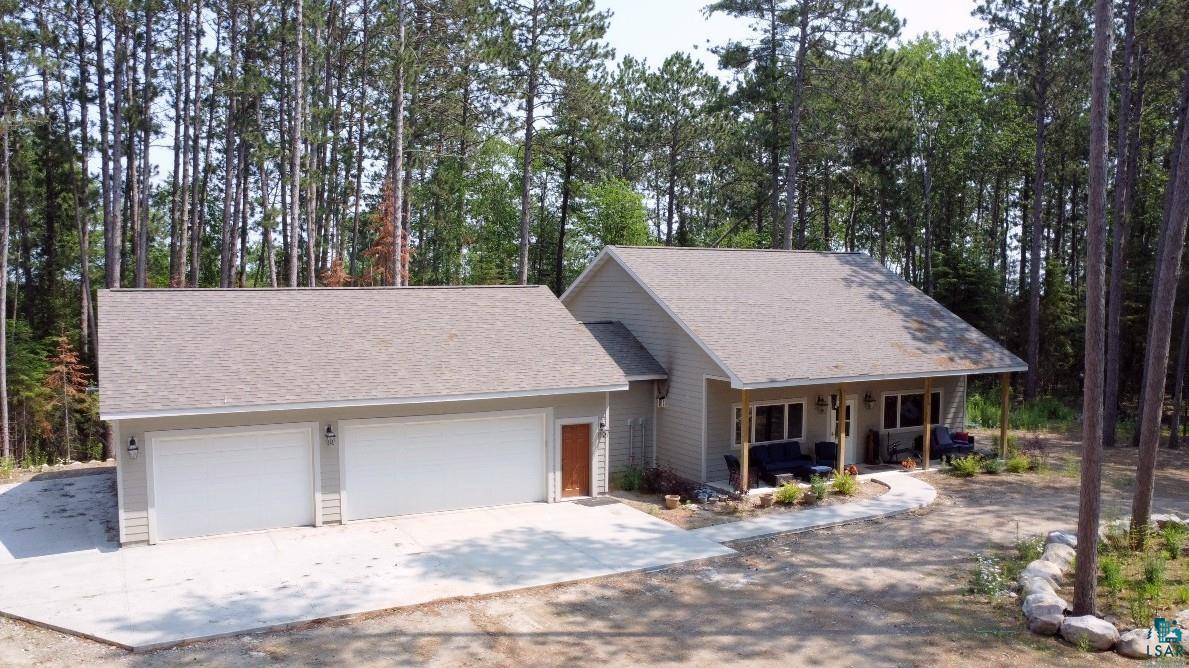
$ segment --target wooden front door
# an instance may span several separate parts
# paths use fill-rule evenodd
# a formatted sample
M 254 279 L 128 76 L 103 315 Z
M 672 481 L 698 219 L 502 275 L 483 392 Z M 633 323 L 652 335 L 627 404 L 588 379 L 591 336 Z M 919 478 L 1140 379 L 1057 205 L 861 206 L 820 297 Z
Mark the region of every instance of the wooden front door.
M 590 454 L 591 426 L 588 422 L 579 424 L 563 425 L 561 429 L 561 443 L 562 497 L 590 496 Z

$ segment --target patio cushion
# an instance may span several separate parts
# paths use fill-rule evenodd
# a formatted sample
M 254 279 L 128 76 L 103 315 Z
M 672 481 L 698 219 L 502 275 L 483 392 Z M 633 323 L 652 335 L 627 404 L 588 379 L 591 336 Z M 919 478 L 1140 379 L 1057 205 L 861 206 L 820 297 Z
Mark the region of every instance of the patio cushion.
M 787 440 L 762 445 L 752 446 L 749 451 L 750 461 L 756 468 L 763 479 L 771 481 L 774 475 L 786 473 L 797 473 L 806 465 L 812 463 L 811 458 L 802 453 L 799 440 Z

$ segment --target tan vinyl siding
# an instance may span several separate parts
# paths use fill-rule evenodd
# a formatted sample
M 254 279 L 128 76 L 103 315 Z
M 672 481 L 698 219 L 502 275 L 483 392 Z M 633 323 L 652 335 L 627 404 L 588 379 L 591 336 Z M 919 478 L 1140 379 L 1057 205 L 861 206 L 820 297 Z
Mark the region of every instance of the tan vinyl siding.
M 707 467 L 709 480 L 727 480 L 724 454 L 739 452 L 733 446 L 733 405 L 740 402 L 740 391 L 721 381 L 707 380 Z M 850 383 L 844 387 L 847 396 L 855 399 L 857 415 L 854 425 L 857 452 L 861 463 L 867 431 L 873 428 L 881 433 L 881 443 L 889 433 L 882 429 L 883 393 L 924 390 L 921 379 Z M 803 452 L 811 455 L 814 442 L 829 440 L 830 424 L 829 412 L 819 413 L 815 405 L 818 394 L 826 398 L 837 392 L 837 385 L 810 385 L 750 391 L 751 401 L 786 399 L 803 399 L 805 403 L 805 435 L 800 440 Z M 937 378 L 933 379 L 933 390 L 942 392 L 942 423 L 955 432 L 965 428 L 966 376 Z M 921 428 L 895 429 L 893 437 L 910 446 L 914 438 L 922 432 Z M 863 397 L 869 391 L 875 401 L 870 409 L 864 405 Z
M 655 388 L 654 381 L 636 381 L 631 383 L 628 391 L 611 393 L 611 402 L 609 436 L 610 469 L 612 473 L 624 470 L 630 465 L 645 467 L 651 465 L 654 449 L 654 422 Z
M 468 413 L 551 408 L 555 419 L 589 417 L 596 421 L 606 411 L 607 393 L 582 394 L 387 406 L 189 416 L 118 421 L 118 485 L 121 545 L 148 542 L 148 483 L 144 448 L 148 446 L 145 432 L 308 422 L 318 422 L 319 428 L 318 447 L 322 494 L 321 519 L 324 524 L 341 522 L 340 498 L 339 454 L 336 448 L 327 447 L 320 436 L 326 425 L 340 420 Z M 606 492 L 606 465 L 605 444 L 598 444 L 596 452 L 595 492 Z M 129 437 L 135 437 L 142 448 L 141 456 L 134 460 L 128 458 L 124 449 Z M 546 437 L 552 445 L 554 424 L 546 424 Z
M 727 375 L 638 284 L 615 261 L 606 261 L 592 273 L 574 293 L 567 296 L 566 305 L 578 320 L 616 320 L 621 321 L 669 373 L 666 407 L 656 410 L 656 441 L 657 463 L 689 479 L 704 480 L 702 449 L 703 401 L 702 387 L 704 375 Z

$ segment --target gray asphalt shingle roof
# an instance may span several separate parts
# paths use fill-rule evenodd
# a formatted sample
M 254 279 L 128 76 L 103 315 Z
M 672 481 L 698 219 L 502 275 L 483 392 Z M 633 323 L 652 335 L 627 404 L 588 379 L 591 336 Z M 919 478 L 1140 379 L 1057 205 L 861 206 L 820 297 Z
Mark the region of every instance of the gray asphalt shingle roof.
M 813 252 L 646 247 L 612 247 L 607 250 L 691 332 L 739 385 L 787 384 L 873 376 L 904 377 L 919 375 L 1025 370 L 1025 362 L 865 254 Z
M 100 404 L 105 417 L 322 403 L 379 403 L 456 398 L 471 395 L 526 395 L 627 387 L 624 374 L 593 337 L 545 287 L 525 287 L 245 289 L 101 290 L 99 296 Z
M 666 370 L 620 321 L 592 321 L 583 323 L 589 331 L 629 379 L 658 379 L 667 377 Z

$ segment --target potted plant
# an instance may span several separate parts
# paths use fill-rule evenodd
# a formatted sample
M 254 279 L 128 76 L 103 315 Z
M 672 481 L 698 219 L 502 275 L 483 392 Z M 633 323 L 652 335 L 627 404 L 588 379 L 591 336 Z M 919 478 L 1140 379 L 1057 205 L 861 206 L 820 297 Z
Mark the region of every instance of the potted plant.
M 759 495 L 759 506 L 762 508 L 768 508 L 772 506 L 774 502 L 774 497 L 772 493 L 768 493 Z
M 681 498 L 679 494 L 666 494 L 664 500 L 666 509 L 671 510 L 677 509 L 679 507 Z

